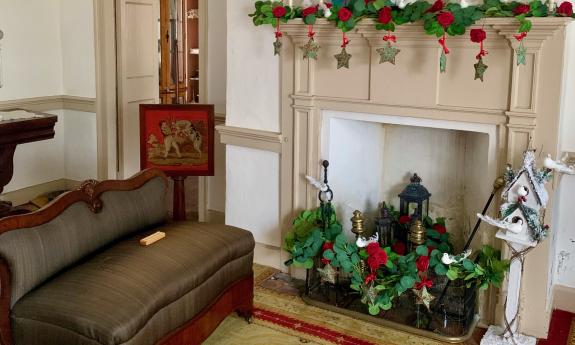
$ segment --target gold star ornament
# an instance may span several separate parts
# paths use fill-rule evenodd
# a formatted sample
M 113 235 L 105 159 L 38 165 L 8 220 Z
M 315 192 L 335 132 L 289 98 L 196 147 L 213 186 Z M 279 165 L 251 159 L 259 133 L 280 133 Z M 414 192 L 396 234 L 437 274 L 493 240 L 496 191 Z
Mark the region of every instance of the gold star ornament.
M 380 56 L 380 59 L 379 64 L 383 63 L 388 62 L 395 65 L 395 60 L 396 56 L 401 50 L 393 46 L 392 46 L 390 42 L 387 42 L 387 45 L 382 48 L 376 49 Z
M 303 46 L 301 48 L 303 51 L 303 58 L 306 59 L 312 59 L 317 60 L 317 54 L 320 48 L 321 47 L 317 44 L 315 42 L 311 37 L 310 40 Z
M 281 51 L 282 43 L 280 39 L 278 38 L 275 39 L 277 40 L 273 43 L 274 49 L 274 55 L 279 55 Z
M 424 286 L 420 289 L 413 289 L 413 291 L 416 296 L 416 303 L 419 304 L 424 304 L 427 308 L 429 311 L 431 302 L 436 298 L 428 292 L 426 287 Z
M 349 62 L 352 55 L 348 54 L 345 48 L 346 47 L 343 47 L 341 53 L 334 55 L 337 61 L 337 69 L 344 67 L 349 69 Z
M 476 64 L 474 64 L 475 72 L 475 80 L 480 79 L 483 83 L 484 79 L 484 74 L 488 67 L 486 64 L 484 64 L 482 59 L 481 56 Z

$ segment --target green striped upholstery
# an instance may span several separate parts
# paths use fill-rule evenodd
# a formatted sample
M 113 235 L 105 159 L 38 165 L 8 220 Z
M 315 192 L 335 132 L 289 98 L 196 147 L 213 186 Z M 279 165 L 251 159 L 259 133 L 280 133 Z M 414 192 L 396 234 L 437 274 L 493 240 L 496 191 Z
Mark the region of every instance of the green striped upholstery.
M 101 213 L 93 214 L 85 203 L 79 202 L 72 205 L 57 217 L 48 223 L 36 227 L 8 232 L 0 235 L 0 256 L 6 260 L 10 267 L 12 278 L 11 304 L 13 307 L 20 298 L 55 274 L 75 264 L 80 260 L 121 238 L 166 222 L 167 213 L 166 190 L 164 179 L 156 177 L 138 189 L 131 191 L 109 191 L 101 195 L 103 206 Z

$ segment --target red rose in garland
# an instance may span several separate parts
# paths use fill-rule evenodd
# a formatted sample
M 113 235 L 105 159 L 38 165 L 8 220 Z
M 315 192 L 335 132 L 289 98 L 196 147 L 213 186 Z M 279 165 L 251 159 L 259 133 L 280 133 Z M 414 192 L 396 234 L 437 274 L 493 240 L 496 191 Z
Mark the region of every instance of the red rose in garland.
M 383 24 L 387 24 L 391 22 L 392 18 L 392 11 L 391 7 L 383 7 L 379 12 L 379 22 Z
M 561 5 L 557 7 L 556 12 L 557 15 L 569 17 L 573 16 L 573 7 L 572 3 L 568 1 L 564 1 Z
M 445 234 L 447 230 L 446 231 L 446 227 L 440 224 L 435 224 L 434 226 L 433 224 L 433 229 L 437 231 L 437 232 L 441 234 Z
M 316 14 L 318 10 L 318 6 L 311 6 L 306 8 L 302 11 L 302 15 L 304 18 L 310 15 L 315 14 Z
M 353 14 L 352 13 L 348 8 L 344 7 L 338 11 L 338 17 L 340 21 L 344 21 L 345 22 L 352 18 Z
M 420 256 L 416 262 L 416 265 L 419 272 L 427 272 L 427 271 L 429 268 L 430 260 L 429 256 Z
M 400 216 L 398 220 L 400 224 L 407 224 L 411 222 L 411 220 L 410 216 L 406 215 L 401 215 L 403 216 Z
M 378 243 L 370 243 L 366 248 L 366 252 L 369 256 L 367 262 L 370 269 L 372 273 L 376 271 L 381 265 L 387 264 L 388 256 L 386 252 L 380 247 Z
M 286 8 L 283 6 L 277 6 L 272 9 L 273 16 L 277 18 L 281 18 L 285 16 L 287 12 Z
M 454 15 L 450 12 L 441 12 L 437 17 L 437 19 L 438 23 L 446 29 L 453 23 L 454 19 Z
M 436 0 L 434 3 L 426 12 L 437 12 L 443 9 L 444 5 L 444 4 L 442 0 Z
M 530 9 L 530 5 L 526 4 L 519 4 L 513 9 L 513 13 L 516 15 L 526 14 L 529 13 Z
M 470 38 L 472 42 L 476 43 L 480 43 L 486 39 L 486 32 L 482 29 L 471 29 L 470 32 Z

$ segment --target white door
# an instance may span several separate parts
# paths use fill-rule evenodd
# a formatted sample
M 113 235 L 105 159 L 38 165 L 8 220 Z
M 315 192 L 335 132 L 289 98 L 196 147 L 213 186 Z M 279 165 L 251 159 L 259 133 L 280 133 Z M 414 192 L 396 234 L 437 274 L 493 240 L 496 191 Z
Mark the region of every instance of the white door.
M 154 104 L 159 102 L 159 55 L 158 50 L 159 0 L 116 0 L 117 52 L 118 74 L 118 110 L 119 178 L 127 178 L 140 171 L 140 143 L 139 104 Z

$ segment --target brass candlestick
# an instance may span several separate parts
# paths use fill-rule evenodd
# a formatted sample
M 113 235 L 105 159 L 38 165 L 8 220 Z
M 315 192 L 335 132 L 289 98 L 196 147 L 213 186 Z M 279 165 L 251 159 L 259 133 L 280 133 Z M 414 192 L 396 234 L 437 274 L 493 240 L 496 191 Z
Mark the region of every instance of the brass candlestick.
M 412 249 L 416 248 L 417 246 L 425 244 L 426 240 L 426 230 L 421 220 L 416 220 L 411 226 L 410 228 L 409 237 L 410 242 L 412 246 Z
M 365 231 L 363 223 L 364 223 L 364 218 L 362 214 L 359 210 L 355 210 L 353 213 L 353 217 L 350 219 L 352 223 L 352 228 L 351 232 L 355 234 L 356 238 L 363 237 Z

